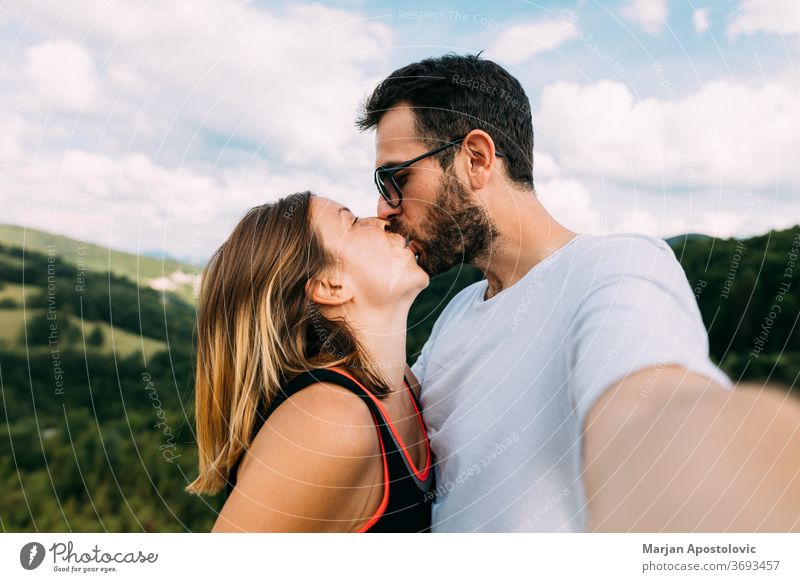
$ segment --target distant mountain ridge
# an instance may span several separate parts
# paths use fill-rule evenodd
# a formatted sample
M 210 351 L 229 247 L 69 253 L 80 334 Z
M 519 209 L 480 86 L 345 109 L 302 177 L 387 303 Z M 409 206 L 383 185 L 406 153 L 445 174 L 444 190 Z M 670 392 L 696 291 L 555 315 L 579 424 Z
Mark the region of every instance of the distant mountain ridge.
M 687 233 L 685 234 L 677 235 L 663 239 L 673 248 L 678 245 L 686 242 L 690 242 L 707 240 L 715 238 L 709 235 L 698 233 Z
M 196 474 L 198 464 L 193 413 L 195 361 L 196 307 L 167 290 L 155 291 L 153 285 L 167 287 L 191 275 L 189 266 L 123 253 L 45 233 L 0 228 L 0 434 L 0 478 L 5 486 L 0 501 L 1 530 L 11 532 L 57 532 L 210 531 L 225 500 L 224 493 L 210 499 L 187 495 L 182 486 Z M 712 357 L 734 381 L 751 380 L 758 390 L 765 382 L 797 391 L 800 372 L 800 294 L 795 290 L 800 267 L 793 264 L 800 249 L 800 227 L 744 239 L 718 239 L 692 234 L 669 239 L 695 293 L 708 333 Z M 443 309 L 461 289 L 484 278 L 480 270 L 470 265 L 459 265 L 432 280 L 415 301 L 409 314 L 407 339 L 408 363 L 415 361 Z M 100 260 L 99 267 L 76 272 L 75 260 L 79 249 L 81 260 Z M 47 253 L 49 244 L 54 246 L 55 260 Z M 147 287 L 131 280 L 137 278 L 147 281 Z M 18 246 L 24 233 L 25 252 Z
M 153 257 L 154 251 L 139 255 L 79 240 L 66 236 L 17 225 L 0 224 L 0 243 L 41 253 L 46 254 L 52 249 L 54 254 L 66 262 L 89 271 L 108 272 L 124 277 L 141 286 L 161 291 L 171 291 L 192 304 L 196 303 L 196 292 L 202 265 L 195 266 L 170 258 Z

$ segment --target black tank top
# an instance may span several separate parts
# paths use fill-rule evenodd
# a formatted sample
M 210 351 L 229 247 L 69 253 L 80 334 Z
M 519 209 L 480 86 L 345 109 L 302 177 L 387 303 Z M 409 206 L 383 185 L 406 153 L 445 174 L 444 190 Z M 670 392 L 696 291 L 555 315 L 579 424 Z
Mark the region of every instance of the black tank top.
M 369 408 L 375 421 L 381 446 L 384 468 L 384 491 L 382 501 L 377 511 L 358 532 L 430 532 L 431 514 L 431 503 L 433 498 L 434 480 L 429 439 L 422 419 L 420 403 L 404 378 L 406 388 L 413 401 L 426 443 L 426 465 L 421 472 L 417 470 L 378 398 L 348 373 L 340 368 L 309 370 L 292 379 L 273 401 L 266 415 L 259 415 L 253 434 L 253 439 L 268 416 L 283 402 L 301 389 L 318 382 L 329 382 L 345 387 L 361 398 Z M 231 494 L 236 482 L 236 473 L 244 453 L 232 468 L 227 487 L 227 495 Z

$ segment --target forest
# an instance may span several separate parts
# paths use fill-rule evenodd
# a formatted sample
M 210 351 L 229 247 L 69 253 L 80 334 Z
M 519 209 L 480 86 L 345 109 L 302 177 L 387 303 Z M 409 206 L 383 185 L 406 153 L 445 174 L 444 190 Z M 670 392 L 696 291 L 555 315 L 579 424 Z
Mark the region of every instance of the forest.
M 0 530 L 7 532 L 152 532 L 209 531 L 223 498 L 198 498 L 183 491 L 198 471 L 193 435 L 193 340 L 196 306 L 184 295 L 152 289 L 129 277 L 97 268 L 78 268 L 66 258 L 70 253 L 24 249 L 0 242 L 0 390 L 2 394 L 0 475 L 5 494 L 0 498 Z M 747 239 L 718 239 L 690 234 L 669 240 L 695 292 L 709 335 L 712 358 L 736 381 L 765 382 L 796 391 L 800 364 L 800 299 L 798 295 L 800 226 Z M 459 290 L 483 278 L 476 268 L 462 265 L 432 280 L 411 308 L 407 346 L 409 363 L 413 363 L 441 310 Z

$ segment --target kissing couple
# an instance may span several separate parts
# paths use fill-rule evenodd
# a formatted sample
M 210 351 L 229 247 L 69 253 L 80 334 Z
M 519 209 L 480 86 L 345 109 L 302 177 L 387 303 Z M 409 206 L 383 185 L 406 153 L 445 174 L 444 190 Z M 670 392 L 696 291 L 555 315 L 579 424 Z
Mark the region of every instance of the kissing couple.
M 733 383 L 710 361 L 707 335 L 693 292 L 671 248 L 661 239 L 635 234 L 597 235 L 575 233 L 558 223 L 541 204 L 533 183 L 533 128 L 529 100 L 518 80 L 497 64 L 479 56 L 444 55 L 403 66 L 383 80 L 365 101 L 356 126 L 375 132 L 377 216 L 359 218 L 339 202 L 305 191 L 250 209 L 205 266 L 198 310 L 195 413 L 200 475 L 185 489 L 194 494 L 228 493 L 213 532 L 578 532 L 594 530 L 660 529 L 671 518 L 676 528 L 690 527 L 697 510 L 671 501 L 672 490 L 664 485 L 676 466 L 653 464 L 687 416 L 672 400 L 714 402 L 728 397 Z M 475 265 L 486 277 L 462 290 L 447 304 L 412 367 L 406 364 L 407 319 L 411 305 L 432 278 L 462 263 Z M 693 489 L 688 478 L 674 494 Z M 692 439 L 692 425 L 679 433 Z

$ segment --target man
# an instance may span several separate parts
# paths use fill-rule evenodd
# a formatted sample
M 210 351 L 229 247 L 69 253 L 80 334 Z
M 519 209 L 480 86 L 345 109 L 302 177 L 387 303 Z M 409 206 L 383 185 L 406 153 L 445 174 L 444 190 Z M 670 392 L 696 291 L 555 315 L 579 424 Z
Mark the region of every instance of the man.
M 446 307 L 412 369 L 421 386 L 424 412 L 437 465 L 437 487 L 432 531 L 528 531 L 647 530 L 785 531 L 800 528 L 800 410 L 781 393 L 732 390 L 732 382 L 709 360 L 707 335 L 693 294 L 672 250 L 661 240 L 639 235 L 580 236 L 559 224 L 539 203 L 533 183 L 533 131 L 529 101 L 518 81 L 500 66 L 477 56 L 448 55 L 411 64 L 392 73 L 368 96 L 357 124 L 362 130 L 376 129 L 376 184 L 380 193 L 378 216 L 389 220 L 393 230 L 408 237 L 422 267 L 433 277 L 463 261 L 480 267 L 486 278 L 462 291 Z

